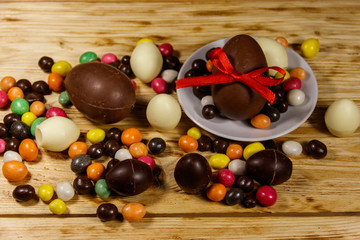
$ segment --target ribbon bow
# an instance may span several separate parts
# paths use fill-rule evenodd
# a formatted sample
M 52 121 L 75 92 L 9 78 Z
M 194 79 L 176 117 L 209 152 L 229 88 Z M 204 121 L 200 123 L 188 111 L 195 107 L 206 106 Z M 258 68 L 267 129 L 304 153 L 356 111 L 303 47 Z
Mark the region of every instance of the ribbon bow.
M 231 64 L 226 54 L 222 48 L 218 47 L 209 53 L 209 57 L 215 67 L 217 67 L 220 71 L 207 76 L 203 76 L 186 78 L 178 79 L 176 89 L 188 87 L 201 86 L 207 85 L 228 83 L 237 82 L 241 82 L 258 92 L 260 94 L 272 104 L 274 103 L 275 99 L 275 94 L 266 86 L 272 86 L 280 84 L 282 82 L 285 75 L 285 70 L 279 67 L 268 67 L 262 68 L 252 71 L 248 73 L 240 73 L 235 70 Z M 268 69 L 272 69 L 281 73 L 283 77 L 279 79 L 274 79 L 263 75 Z

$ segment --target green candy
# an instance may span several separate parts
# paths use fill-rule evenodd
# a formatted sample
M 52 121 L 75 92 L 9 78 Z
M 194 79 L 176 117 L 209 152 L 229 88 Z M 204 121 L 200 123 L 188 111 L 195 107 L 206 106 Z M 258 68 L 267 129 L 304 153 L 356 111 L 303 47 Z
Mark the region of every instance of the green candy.
M 58 99 L 59 103 L 63 106 L 67 106 L 71 104 L 71 101 L 68 95 L 67 91 L 62 91 L 64 92 L 61 92 Z
M 96 53 L 89 51 L 87 52 L 86 52 L 81 55 L 79 60 L 81 64 L 82 63 L 91 62 L 97 60 L 97 56 Z
M 18 98 L 11 102 L 11 107 L 10 107 L 12 112 L 20 116 L 27 112 L 29 112 L 29 103 L 23 98 Z
M 44 117 L 40 117 L 38 118 L 33 122 L 31 126 L 30 131 L 33 137 L 34 135 L 35 137 L 35 132 L 38 125 L 42 123 L 46 118 Z
M 106 183 L 105 179 L 101 179 L 97 181 L 95 185 L 95 191 L 98 196 L 103 199 L 105 199 L 109 197 L 111 193 L 111 191 L 107 184 Z

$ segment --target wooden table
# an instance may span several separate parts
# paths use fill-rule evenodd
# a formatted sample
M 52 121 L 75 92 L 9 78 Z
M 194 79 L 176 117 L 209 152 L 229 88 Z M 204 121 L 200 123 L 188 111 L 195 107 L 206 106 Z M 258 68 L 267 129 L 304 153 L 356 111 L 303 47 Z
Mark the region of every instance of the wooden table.
M 289 42 L 291 47 L 297 50 L 302 41 L 311 37 L 318 38 L 321 44 L 321 51 L 315 58 L 307 59 L 317 78 L 319 91 L 317 106 L 310 118 L 296 130 L 274 140 L 279 144 L 286 140 L 305 142 L 315 138 L 322 141 L 329 147 L 326 159 L 317 160 L 303 154 L 293 158 L 294 170 L 290 181 L 275 187 L 278 192 L 278 202 L 273 206 L 248 209 L 241 206 L 229 206 L 216 202 L 211 202 L 200 196 L 188 195 L 181 191 L 175 182 L 173 172 L 176 160 L 184 154 L 177 145 L 178 138 L 194 125 L 184 113 L 177 128 L 167 132 L 159 132 L 150 127 L 145 117 L 146 104 L 155 94 L 151 88 L 136 79 L 138 86 L 136 107 L 129 117 L 115 125 L 97 125 L 85 118 L 73 107 L 64 110 L 81 128 L 82 140 L 88 130 L 96 127 L 108 129 L 112 126 L 121 128 L 138 127 L 146 140 L 157 136 L 166 139 L 168 149 L 156 158 L 156 162 L 163 170 L 163 183 L 159 186 L 154 186 L 142 194 L 132 197 L 112 197 L 106 201 L 94 196 L 76 195 L 68 204 L 68 212 L 61 216 L 52 215 L 46 203 L 39 201 L 18 204 L 12 197 L 12 191 L 17 185 L 27 183 L 36 187 L 47 182 L 54 186 L 61 181 L 73 181 L 75 174 L 70 171 L 70 158 L 64 153 L 54 153 L 41 150 L 38 161 L 26 164 L 31 174 L 22 182 L 8 182 L 0 173 L 0 239 L 220 239 L 224 238 L 233 239 L 251 238 L 266 239 L 315 239 L 330 238 L 360 239 L 360 157 L 360 132 L 359 128 L 351 137 L 338 138 L 331 135 L 324 125 L 324 113 L 329 104 L 340 98 L 350 98 L 360 106 L 360 86 L 359 82 L 360 56 L 360 2 L 356 0 L 330 1 L 187 1 L 108 1 L 104 2 L 86 1 L 58 1 L 46 2 L 30 1 L 1 1 L 0 6 L 0 78 L 11 75 L 16 79 L 26 78 L 32 81 L 47 80 L 47 75 L 36 66 L 39 58 L 45 55 L 53 57 L 55 61 L 65 60 L 76 66 L 80 55 L 86 51 L 92 51 L 100 55 L 111 52 L 119 56 L 130 55 L 137 41 L 144 37 L 150 37 L 157 43 L 172 43 L 182 63 L 197 49 L 207 43 L 241 33 L 272 38 L 283 35 Z M 95 215 L 98 205 L 104 202 L 112 202 L 121 209 L 125 203 L 134 201 L 146 204 L 147 214 L 143 220 L 134 223 L 116 221 L 102 223 Z M 60 106 L 57 100 L 58 92 L 46 97 L 48 106 Z M 1 119 L 11 110 L 0 110 Z

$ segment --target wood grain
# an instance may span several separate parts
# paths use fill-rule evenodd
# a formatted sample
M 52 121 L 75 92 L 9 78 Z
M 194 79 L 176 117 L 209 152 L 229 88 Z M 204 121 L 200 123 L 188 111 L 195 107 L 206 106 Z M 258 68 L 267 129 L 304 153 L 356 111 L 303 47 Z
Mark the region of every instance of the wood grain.
M 146 205 L 148 213 L 142 221 L 135 223 L 115 221 L 102 224 L 95 216 L 97 206 L 104 201 L 94 196 L 77 196 L 68 203 L 68 212 L 62 217 L 53 216 L 49 211 L 47 204 L 41 201 L 18 203 L 11 196 L 13 188 L 20 184 L 28 183 L 37 188 L 40 184 L 49 183 L 55 186 L 60 181 L 72 181 L 76 177 L 70 170 L 70 160 L 66 153 L 52 153 L 41 150 L 39 161 L 27 164 L 31 174 L 21 183 L 8 183 L 0 172 L 0 239 L 38 239 L 45 236 L 49 239 L 119 238 L 132 239 L 231 239 L 239 238 L 270 239 L 321 239 L 325 238 L 342 239 L 360 239 L 360 205 L 357 200 L 360 196 L 360 158 L 360 132 L 359 128 L 351 137 L 337 138 L 331 135 L 325 127 L 323 117 L 328 105 L 338 98 L 350 98 L 360 106 L 360 88 L 358 73 L 360 66 L 360 1 L 354 1 L 293 1 L 135 1 L 51 1 L 1 1 L 0 6 L 0 78 L 11 75 L 17 79 L 26 78 L 33 82 L 48 77 L 37 66 L 38 59 L 45 55 L 53 57 L 55 61 L 64 60 L 76 65 L 81 54 L 86 51 L 95 51 L 99 56 L 111 51 L 120 57 L 131 54 L 136 42 L 143 37 L 150 37 L 158 43 L 172 43 L 182 63 L 198 48 L 213 41 L 241 33 L 272 38 L 283 36 L 287 38 L 291 48 L 298 52 L 301 42 L 306 38 L 317 37 L 322 47 L 316 58 L 306 59 L 316 75 L 319 91 L 318 103 L 311 117 L 296 130 L 275 140 L 279 146 L 285 140 L 294 140 L 304 143 L 312 139 L 319 139 L 328 146 L 328 155 L 325 159 L 317 160 L 304 155 L 293 158 L 294 172 L 290 181 L 276 187 L 279 197 L 275 206 L 249 209 L 206 201 L 204 197 L 185 194 L 177 186 L 172 175 L 177 159 L 184 154 L 177 146 L 177 139 L 195 124 L 184 114 L 177 128 L 168 132 L 158 132 L 151 128 L 145 117 L 146 104 L 155 94 L 149 86 L 135 79 L 138 85 L 136 109 L 126 119 L 114 125 L 97 125 L 84 118 L 74 107 L 66 108 L 66 113 L 80 126 L 82 141 L 89 129 L 96 127 L 107 129 L 114 126 L 121 128 L 138 127 L 146 140 L 157 136 L 165 139 L 168 146 L 165 152 L 155 158 L 161 171 L 160 180 L 144 193 L 133 197 L 112 197 L 105 201 L 114 202 L 120 209 L 126 202 L 137 201 Z M 60 106 L 57 100 L 58 92 L 46 97 L 48 106 Z M 0 111 L 0 120 L 11 110 L 6 109 Z M 100 162 L 105 163 L 110 159 L 102 158 Z M 204 153 L 208 158 L 212 153 Z

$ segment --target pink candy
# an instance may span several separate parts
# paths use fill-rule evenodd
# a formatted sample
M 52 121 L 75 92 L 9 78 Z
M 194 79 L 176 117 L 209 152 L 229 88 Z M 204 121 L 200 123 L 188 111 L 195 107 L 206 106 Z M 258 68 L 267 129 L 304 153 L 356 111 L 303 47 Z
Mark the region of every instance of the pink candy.
M 6 142 L 2 139 L 0 139 L 0 153 L 1 153 L 5 152 Z
M 296 78 L 291 78 L 289 79 L 283 83 L 283 88 L 285 91 L 289 91 L 293 89 L 301 89 L 302 84 L 300 79 Z
M 152 158 L 148 156 L 141 156 L 143 157 L 139 157 L 138 160 L 143 162 L 149 165 L 152 170 L 154 169 L 156 164 L 153 158 Z
M 159 44 L 158 48 L 160 51 L 162 56 L 169 56 L 173 54 L 173 48 L 171 44 L 167 43 L 164 43 L 160 45 Z
M 66 117 L 67 119 L 67 114 L 65 113 L 63 109 L 56 107 L 52 107 L 48 109 L 46 113 L 46 118 L 50 118 L 56 116 L 62 117 Z
M 235 176 L 234 176 L 233 172 L 228 169 L 222 169 L 218 171 L 217 176 L 217 180 L 221 183 L 226 187 L 228 187 L 232 186 L 235 180 Z
M 259 203 L 264 206 L 271 206 L 275 204 L 277 200 L 277 194 L 276 190 L 272 187 L 267 185 L 264 185 L 259 188 L 256 193 L 256 198 Z
M 165 80 L 161 78 L 156 78 L 151 82 L 151 86 L 155 92 L 159 94 L 160 93 L 165 93 L 167 90 L 167 84 Z
M 107 64 L 109 63 L 113 63 L 117 61 L 117 59 L 116 55 L 115 55 L 111 53 L 108 53 L 103 55 L 101 61 L 102 59 L 102 62 Z
M 0 108 L 3 108 L 7 106 L 8 100 L 8 96 L 6 92 L 2 91 L 0 91 Z

